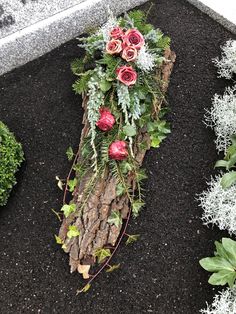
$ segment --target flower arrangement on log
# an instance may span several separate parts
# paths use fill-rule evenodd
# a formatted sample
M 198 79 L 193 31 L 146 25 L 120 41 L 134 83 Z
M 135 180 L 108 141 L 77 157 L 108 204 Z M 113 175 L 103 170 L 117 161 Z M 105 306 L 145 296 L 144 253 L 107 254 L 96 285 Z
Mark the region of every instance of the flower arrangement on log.
M 81 39 L 81 45 L 85 50 L 85 56 L 74 61 L 71 66 L 73 73 L 78 76 L 78 80 L 72 85 L 75 93 L 82 94 L 84 111 L 83 128 L 78 151 L 75 156 L 71 148 L 67 151 L 68 157 L 74 160 L 71 170 L 66 181 L 63 205 L 61 209 L 63 216 L 62 224 L 56 241 L 69 256 L 70 272 L 79 271 L 88 282 L 78 292 L 86 292 L 97 275 L 104 269 L 110 272 L 119 267 L 110 263 L 112 257 L 116 251 L 123 237 L 127 237 L 126 244 L 131 243 L 138 239 L 138 235 L 129 235 L 126 231 L 130 217 L 137 217 L 144 204 L 143 197 L 142 181 L 146 178 L 145 170 L 141 168 L 142 162 L 146 152 L 150 147 L 158 147 L 170 131 L 169 124 L 162 118 L 167 111 L 165 95 L 174 61 L 176 56 L 170 49 L 170 39 L 159 30 L 146 22 L 146 15 L 141 11 L 137 10 L 118 18 L 110 17 L 105 25 Z

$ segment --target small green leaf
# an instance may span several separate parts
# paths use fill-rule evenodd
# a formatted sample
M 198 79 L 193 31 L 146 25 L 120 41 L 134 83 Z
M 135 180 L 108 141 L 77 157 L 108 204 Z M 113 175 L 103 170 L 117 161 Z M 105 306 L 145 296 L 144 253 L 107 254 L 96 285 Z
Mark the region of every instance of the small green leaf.
M 74 156 L 74 155 L 72 147 L 71 146 L 69 147 L 68 148 L 66 152 L 67 157 L 70 162 L 73 158 Z
M 77 290 L 77 294 L 84 293 L 85 293 L 90 289 L 91 285 L 91 283 L 90 285 L 89 283 L 85 285 L 81 290 Z
M 106 92 L 111 88 L 112 85 L 113 84 L 105 79 L 103 79 L 102 81 L 101 79 L 100 85 L 100 89 L 103 90 L 101 91 L 105 93 Z
M 122 220 L 120 212 L 116 211 L 112 211 L 110 216 L 107 221 L 108 221 L 108 223 L 112 225 L 113 223 L 117 228 L 122 224 Z
M 224 238 L 223 237 L 222 242 L 223 247 L 227 254 L 229 260 L 234 267 L 235 269 L 236 267 L 236 241 L 233 240 L 229 238 Z
M 73 192 L 78 182 L 77 178 L 72 179 L 74 180 L 68 180 L 67 184 L 69 188 L 69 191 L 72 192 Z
M 122 174 L 126 174 L 133 169 L 131 164 L 130 163 L 126 161 L 122 161 L 119 165 L 120 165 L 120 167 Z
M 234 271 L 234 269 L 232 265 L 224 258 L 219 256 L 214 256 L 216 257 L 210 257 L 204 258 L 199 261 L 200 265 L 206 270 L 210 272 L 217 272 L 222 270 L 233 271 Z
M 135 127 L 130 125 L 127 125 L 123 127 L 123 130 L 125 134 L 129 137 L 132 137 L 136 135 L 136 129 Z
M 109 266 L 109 268 L 105 271 L 107 272 L 110 273 L 108 272 L 113 272 L 113 271 L 118 269 L 119 267 L 120 269 L 120 263 L 115 265 Z
M 132 205 L 132 212 L 134 217 L 137 217 L 138 216 L 141 209 L 145 204 L 145 203 L 138 200 L 137 200 L 133 202 Z
M 210 276 L 209 281 L 208 279 L 209 284 L 214 285 L 220 285 L 222 286 L 228 283 L 230 286 L 231 287 L 232 287 L 235 280 L 235 276 L 236 274 L 235 272 L 231 272 L 223 270 L 220 271 L 216 273 L 214 273 Z
M 123 195 L 125 192 L 125 188 L 122 183 L 120 183 L 116 185 L 116 195 L 119 196 Z
M 80 233 L 76 226 L 72 225 L 69 226 L 69 231 L 67 232 L 67 236 L 70 240 L 72 237 L 76 237 L 80 235 Z
M 221 185 L 223 189 L 229 188 L 230 186 L 236 182 L 236 171 L 231 171 L 231 172 L 224 174 L 221 180 Z
M 216 254 L 214 255 L 219 256 L 220 256 L 226 259 L 228 259 L 228 257 L 227 253 L 224 248 L 222 244 L 223 243 L 221 243 L 217 241 L 215 241 L 216 250 Z
M 59 244 L 63 244 L 64 242 L 63 241 L 59 236 L 55 235 L 56 243 Z
M 126 245 L 130 244 L 137 241 L 139 239 L 140 235 L 138 234 L 134 235 L 128 235 L 127 234 L 128 238 L 126 241 Z
M 63 211 L 66 218 L 72 213 L 75 212 L 76 208 L 76 204 L 73 203 L 68 205 L 67 204 L 63 205 L 63 208 L 62 206 L 61 211 Z
M 98 259 L 98 263 L 102 263 L 106 258 L 111 256 L 111 254 L 110 249 L 106 249 L 100 248 L 102 249 L 97 249 L 95 253 L 95 255 Z
M 137 173 L 137 177 L 136 178 L 139 183 L 141 181 L 147 179 L 147 175 L 146 174 L 145 169 L 140 169 Z
M 229 169 L 235 166 L 236 162 L 236 153 L 234 154 L 230 157 L 230 158 L 228 162 L 228 169 Z
M 228 161 L 224 160 L 218 160 L 215 165 L 215 168 L 219 167 L 228 168 Z

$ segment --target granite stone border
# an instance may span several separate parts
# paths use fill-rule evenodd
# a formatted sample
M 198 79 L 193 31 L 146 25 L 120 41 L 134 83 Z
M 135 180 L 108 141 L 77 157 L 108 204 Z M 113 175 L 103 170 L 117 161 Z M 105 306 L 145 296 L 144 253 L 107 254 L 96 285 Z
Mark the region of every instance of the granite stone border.
M 236 25 L 225 17 L 220 14 L 214 10 L 210 8 L 210 7 L 203 3 L 199 0 L 186 0 L 208 15 L 234 34 L 236 34 Z
M 87 0 L 81 3 L 80 3 L 36 23 L 20 30 L 10 35 L 0 39 L 0 58 L 1 62 L 0 71 L 0 75 L 1 75 L 32 60 L 39 57 L 84 32 L 90 27 L 102 24 L 106 19 L 108 15 L 108 6 L 116 16 L 128 10 L 146 2 L 148 0 L 128 0 L 124 1 L 104 0 Z

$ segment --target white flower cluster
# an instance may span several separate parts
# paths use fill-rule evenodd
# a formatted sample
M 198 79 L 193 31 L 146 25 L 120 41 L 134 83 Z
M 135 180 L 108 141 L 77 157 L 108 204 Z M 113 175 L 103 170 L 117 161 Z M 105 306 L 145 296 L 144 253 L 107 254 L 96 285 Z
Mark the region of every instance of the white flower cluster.
M 147 46 L 143 46 L 140 50 L 138 54 L 138 55 L 136 63 L 139 68 L 145 72 L 147 72 L 152 71 L 155 65 L 155 56 L 151 53 L 148 50 Z
M 229 288 L 221 292 L 217 295 L 214 298 L 214 300 L 212 304 L 207 306 L 207 309 L 206 309 L 199 311 L 203 314 L 236 314 L 236 287 L 235 287 L 231 289 Z
M 208 189 L 200 194 L 199 197 L 200 205 L 203 209 L 203 214 L 202 219 L 206 225 L 211 224 L 217 225 L 220 230 L 227 230 L 231 234 L 236 234 L 236 186 L 235 184 L 230 187 L 226 189 L 223 189 L 220 182 L 221 180 L 221 176 L 217 176 L 216 178 L 211 178 L 211 180 L 208 184 Z
M 112 12 L 110 12 L 109 17 L 107 21 L 104 25 L 102 25 L 98 32 L 98 35 L 101 34 L 103 35 L 104 42 L 108 42 L 110 38 L 110 35 L 109 35 L 112 29 L 118 25 L 118 20 L 113 16 Z
M 210 110 L 206 114 L 205 118 L 206 122 L 209 126 L 213 127 L 217 137 L 216 140 L 216 146 L 219 151 L 225 151 L 231 142 L 230 137 L 236 133 L 236 86 L 232 88 L 227 88 L 223 96 L 218 95 L 216 94 L 213 99 L 213 104 Z
M 218 68 L 218 72 L 219 76 L 228 79 L 232 78 L 233 74 L 236 74 L 236 40 L 228 40 L 224 46 L 222 46 L 222 57 L 221 59 L 217 58 L 213 60 L 213 61 Z
M 121 106 L 123 112 L 125 117 L 125 123 L 128 124 L 129 124 L 129 120 L 128 111 L 129 110 L 131 105 L 130 101 L 130 97 L 128 88 L 129 87 L 124 84 L 120 84 L 118 81 L 117 86 L 117 91 L 118 101 L 118 105 Z

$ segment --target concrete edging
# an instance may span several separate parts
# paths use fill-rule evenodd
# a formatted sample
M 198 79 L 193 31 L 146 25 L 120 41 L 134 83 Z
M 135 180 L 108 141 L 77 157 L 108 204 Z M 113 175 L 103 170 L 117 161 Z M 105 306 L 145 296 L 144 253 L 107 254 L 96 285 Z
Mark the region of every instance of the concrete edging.
M 108 5 L 115 15 L 118 15 L 128 10 L 146 2 L 148 0 L 128 0 L 124 1 L 102 0 L 87 0 L 83 2 L 27 27 L 1 39 L 0 40 L 0 61 L 1 59 L 0 75 L 5 73 L 30 61 L 41 56 L 64 43 L 74 38 L 85 31 L 89 27 L 102 24 L 106 19 L 108 15 Z

